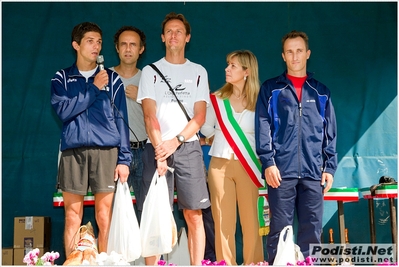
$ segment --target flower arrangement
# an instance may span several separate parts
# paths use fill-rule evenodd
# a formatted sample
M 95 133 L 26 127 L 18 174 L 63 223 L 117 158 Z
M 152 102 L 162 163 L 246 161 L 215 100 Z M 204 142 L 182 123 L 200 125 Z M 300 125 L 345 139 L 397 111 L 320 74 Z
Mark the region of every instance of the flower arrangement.
M 309 255 L 305 260 L 301 261 L 297 261 L 295 265 L 287 262 L 287 266 L 313 266 L 314 261 Z M 225 261 L 223 259 L 219 262 L 215 261 L 216 262 L 213 262 L 209 260 L 202 260 L 201 263 L 202 266 L 225 266 L 227 265 Z M 376 264 L 379 266 L 398 266 L 398 263 L 390 263 L 388 259 L 385 259 L 383 263 Z M 175 264 L 171 263 L 167 265 L 167 262 L 164 260 L 159 260 L 158 262 L 158 266 L 178 266 Z M 265 262 L 259 262 L 256 264 L 252 263 L 247 266 L 265 266 L 269 265 L 268 262 L 264 261 Z M 344 264 L 338 266 L 355 266 L 349 263 L 342 263 Z
M 219 262 L 215 261 L 216 262 L 212 262 L 209 260 L 202 260 L 201 262 L 202 266 L 225 266 L 227 265 L 225 261 L 223 260 Z
M 390 263 L 388 259 L 385 259 L 383 263 L 379 263 L 378 266 L 398 266 L 398 262 L 394 263 Z
M 37 247 L 26 254 L 23 260 L 24 264 L 25 262 L 28 266 L 39 265 L 54 265 L 54 261 L 60 257 L 59 253 L 54 251 L 50 252 L 46 252 L 43 256 L 39 258 L 40 251 Z
M 216 262 L 209 261 L 211 260 L 205 260 L 205 259 L 201 261 L 201 265 L 204 266 L 227 266 L 227 265 L 226 261 L 222 260 L 220 262 L 214 261 Z M 251 266 L 265 266 L 269 264 L 265 261 L 264 262 L 260 262 L 256 264 L 253 263 L 249 265 Z M 158 266 L 166 266 L 166 264 L 167 262 L 163 260 L 159 260 L 158 262 Z M 175 266 L 177 265 L 170 263 L 172 264 L 168 264 L 168 266 Z
M 307 257 L 306 258 L 306 259 L 302 261 L 297 261 L 296 265 L 299 266 L 312 266 L 313 264 L 313 259 L 309 256 Z M 287 266 L 291 266 L 294 264 L 287 263 Z

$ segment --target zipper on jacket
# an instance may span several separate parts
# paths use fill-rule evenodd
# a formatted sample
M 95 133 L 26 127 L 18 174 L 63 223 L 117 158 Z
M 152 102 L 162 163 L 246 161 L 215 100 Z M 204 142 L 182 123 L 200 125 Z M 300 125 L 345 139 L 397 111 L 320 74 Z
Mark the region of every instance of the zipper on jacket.
M 298 178 L 302 178 L 301 175 L 301 130 L 302 112 L 302 106 L 300 101 L 298 101 L 299 120 L 298 135 Z
M 89 110 L 87 107 L 86 112 L 86 124 L 88 128 L 87 129 L 87 144 L 89 147 L 91 143 L 90 139 L 91 141 L 90 130 L 89 115 Z M 87 79 L 86 84 L 86 91 L 88 88 L 89 83 Z
M 299 104 L 299 116 L 302 117 L 302 106 L 300 101 Z

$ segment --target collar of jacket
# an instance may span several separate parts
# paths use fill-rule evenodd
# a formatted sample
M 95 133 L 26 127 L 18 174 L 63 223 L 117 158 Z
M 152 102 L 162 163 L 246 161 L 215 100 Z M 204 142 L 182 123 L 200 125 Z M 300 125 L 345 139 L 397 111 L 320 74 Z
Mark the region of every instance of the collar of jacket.
M 291 84 L 291 82 L 287 77 L 287 70 L 286 70 L 277 78 L 277 82 L 282 82 L 287 84 Z M 306 72 L 307 76 L 306 81 L 307 81 L 313 78 L 314 73 L 312 72 Z
M 72 77 L 75 76 L 83 77 L 79 71 L 79 70 L 76 65 L 76 61 L 75 61 L 72 66 L 68 69 L 68 73 L 67 71 L 68 76 Z M 96 71 L 94 73 L 91 77 L 93 77 L 100 71 L 98 67 L 97 67 Z

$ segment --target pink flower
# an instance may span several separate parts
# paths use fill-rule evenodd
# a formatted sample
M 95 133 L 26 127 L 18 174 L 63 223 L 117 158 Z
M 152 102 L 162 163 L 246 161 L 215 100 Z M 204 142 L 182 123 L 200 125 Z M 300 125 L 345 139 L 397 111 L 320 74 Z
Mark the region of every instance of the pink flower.
M 209 260 L 206 260 L 205 259 L 201 261 L 201 265 L 204 266 L 225 266 L 227 265 L 225 261 L 223 260 L 219 261 L 221 262 L 214 261 L 216 262 L 212 262 L 208 259 Z
M 313 265 L 313 261 L 314 263 L 313 259 L 309 256 L 308 257 L 307 256 L 305 260 L 306 264 L 307 265 Z
M 221 260 L 217 265 L 222 266 L 227 266 L 227 264 L 225 260 Z
M 221 260 L 220 262 L 214 261 L 216 262 L 213 262 L 208 259 L 206 261 L 205 259 L 201 261 L 201 265 L 204 266 L 227 266 L 227 264 L 225 260 Z M 251 263 L 250 266 L 267 266 L 269 265 L 268 262 L 264 261 L 262 262 L 258 262 L 257 264 Z M 158 262 L 158 266 L 165 266 L 167 261 L 161 260 L 159 261 Z M 177 266 L 174 264 L 169 264 L 169 266 Z M 286 264 L 289 265 L 293 265 L 291 264 Z M 304 263 L 303 265 L 305 265 Z
M 201 265 L 203 266 L 207 266 L 212 265 L 212 263 L 209 259 L 207 260 L 206 261 L 205 259 L 201 261 Z
M 167 262 L 164 260 L 159 260 L 158 262 L 158 266 L 165 266 Z M 169 266 L 176 266 L 176 264 L 171 263 L 169 264 L 167 265 Z
M 166 261 L 163 260 L 159 260 L 158 263 L 159 266 L 165 266 L 166 265 Z
M 52 251 L 50 254 L 50 252 L 46 252 L 41 258 L 39 258 L 40 250 L 36 248 L 26 254 L 23 260 L 23 262 L 27 264 L 28 266 L 37 265 L 53 265 L 55 260 L 59 258 L 59 253 L 57 252 Z
M 398 265 L 397 261 L 396 263 L 393 263 L 391 264 L 388 259 L 385 259 L 383 263 L 379 263 L 378 266 L 398 266 Z
M 40 250 L 36 248 L 28 252 L 25 256 L 23 260 L 23 262 L 30 266 L 36 264 L 38 260 L 38 256 L 40 252 Z
M 28 265 L 30 265 L 31 261 L 30 256 L 28 253 L 27 256 L 26 254 L 23 260 L 23 262 L 27 264 Z
M 250 266 L 268 266 L 268 262 L 264 261 L 263 262 L 259 262 L 256 264 L 252 263 L 248 265 Z
M 50 254 L 50 252 L 46 252 L 41 258 L 43 261 L 44 262 L 53 262 L 57 259 L 59 258 L 59 253 L 57 252 L 52 251 Z

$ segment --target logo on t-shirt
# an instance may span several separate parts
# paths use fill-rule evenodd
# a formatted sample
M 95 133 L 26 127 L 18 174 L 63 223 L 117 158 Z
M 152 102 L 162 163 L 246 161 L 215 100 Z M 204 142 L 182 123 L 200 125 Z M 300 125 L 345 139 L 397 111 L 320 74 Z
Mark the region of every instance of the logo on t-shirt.
M 178 84 L 175 88 L 172 89 L 175 91 L 182 91 L 186 89 L 187 88 L 181 88 L 182 86 L 182 84 Z
M 172 87 L 173 92 L 174 92 L 181 102 L 182 101 L 184 100 L 181 98 L 187 98 L 191 97 L 191 94 L 189 88 L 191 87 L 187 87 L 187 82 L 192 84 L 192 80 L 186 79 L 184 79 L 184 83 L 177 84 L 176 86 Z M 169 92 L 172 90 L 168 90 L 168 92 L 165 92 L 165 96 L 170 97 L 172 97 L 172 102 L 174 101 L 173 99 L 174 97 L 172 92 Z M 170 77 L 165 77 L 169 84 L 172 86 L 171 79 Z M 161 79 L 161 83 L 165 83 L 165 81 Z

